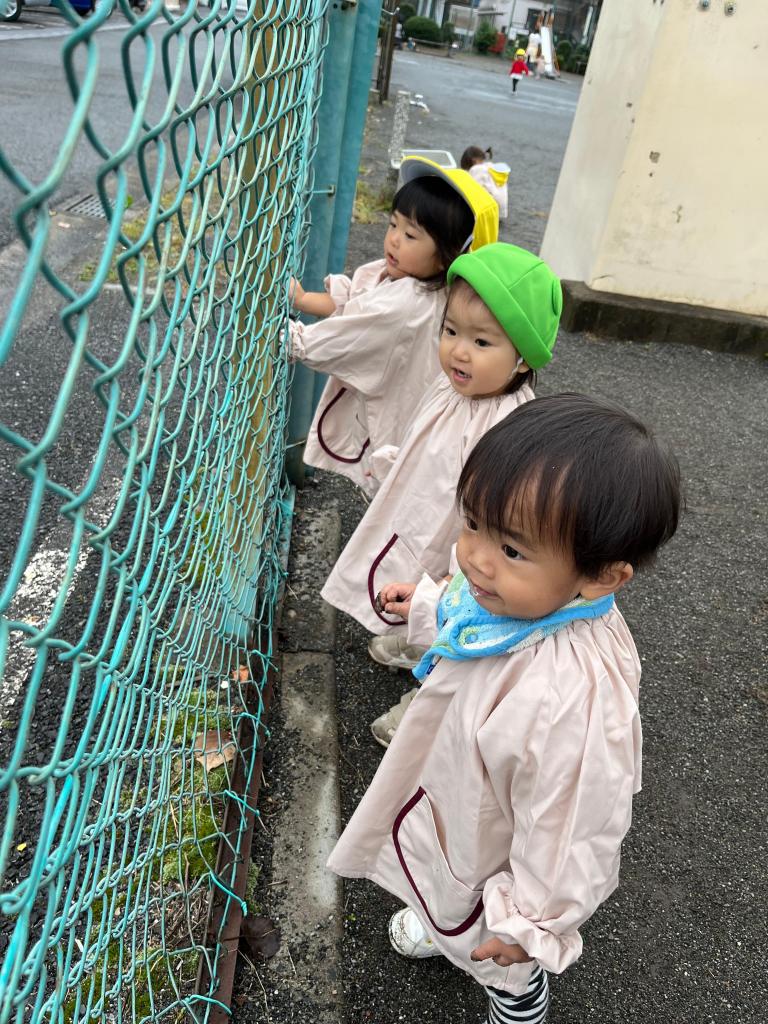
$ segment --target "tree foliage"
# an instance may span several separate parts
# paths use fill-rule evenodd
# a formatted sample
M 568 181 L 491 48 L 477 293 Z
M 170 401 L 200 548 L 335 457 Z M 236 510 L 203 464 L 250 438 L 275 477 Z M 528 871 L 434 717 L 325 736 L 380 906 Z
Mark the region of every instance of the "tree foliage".
M 408 19 L 404 25 L 404 33 L 406 37 L 433 42 L 440 42 L 441 38 L 440 29 L 436 22 L 431 19 L 419 16 L 415 16 Z
M 495 45 L 497 38 L 497 31 L 490 22 L 485 21 L 480 23 L 474 35 L 474 47 L 480 53 L 487 53 L 491 46 Z

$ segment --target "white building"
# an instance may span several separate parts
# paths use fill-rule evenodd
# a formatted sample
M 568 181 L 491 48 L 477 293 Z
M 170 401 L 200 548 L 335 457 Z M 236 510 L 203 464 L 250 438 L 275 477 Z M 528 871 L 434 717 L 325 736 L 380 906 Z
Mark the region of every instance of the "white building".
M 648 299 L 686 303 L 764 317 L 768 292 L 768 190 L 765 185 L 768 148 L 764 100 L 768 93 L 768 63 L 765 56 L 766 13 L 764 4 L 704 4 L 689 0 L 627 5 L 620 0 L 607 0 L 603 10 L 540 253 L 562 278 L 584 283 L 594 290 Z
M 530 31 L 534 26 L 538 17 L 555 8 L 555 34 L 570 37 L 576 43 L 591 43 L 599 15 L 602 0 L 561 0 L 556 4 L 526 0 L 465 0 L 459 3 L 448 0 L 413 0 L 419 15 L 431 18 L 440 25 L 449 22 L 453 23 L 458 36 L 473 35 L 479 21 L 490 21 L 498 31 L 508 36 Z

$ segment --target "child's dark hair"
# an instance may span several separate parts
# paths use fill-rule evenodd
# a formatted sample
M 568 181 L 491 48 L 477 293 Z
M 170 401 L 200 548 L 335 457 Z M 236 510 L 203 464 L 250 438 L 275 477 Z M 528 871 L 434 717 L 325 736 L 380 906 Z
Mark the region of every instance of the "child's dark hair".
M 458 292 L 464 291 L 469 301 L 475 301 L 485 304 L 483 299 L 467 281 L 460 277 L 456 277 L 451 284 L 440 324 L 440 332 L 442 336 L 448 309 L 448 305 L 452 296 Z M 504 390 L 504 394 L 512 394 L 527 384 L 534 390 L 536 385 L 536 372 L 530 368 L 525 371 L 516 373 L 512 380 Z M 510 343 L 514 345 L 514 339 L 510 339 Z
M 563 394 L 535 400 L 517 408 L 479 441 L 466 462 L 458 484 L 457 499 L 473 519 L 499 534 L 508 530 L 512 519 L 571 554 L 578 573 L 594 579 L 611 563 L 626 562 L 636 569 L 651 561 L 656 551 L 675 534 L 681 509 L 680 474 L 677 460 L 639 419 L 612 403 L 578 394 Z
M 423 283 L 437 289 L 445 286 L 448 267 L 463 250 L 474 229 L 474 216 L 469 206 L 459 193 L 445 179 L 429 175 L 416 178 L 402 186 L 394 196 L 392 210 L 414 221 L 429 234 L 436 246 L 438 259 L 442 267 L 440 272 Z
M 462 154 L 460 161 L 460 168 L 468 172 L 471 167 L 480 162 L 493 159 L 493 154 L 490 146 L 485 150 L 475 146 L 468 146 Z

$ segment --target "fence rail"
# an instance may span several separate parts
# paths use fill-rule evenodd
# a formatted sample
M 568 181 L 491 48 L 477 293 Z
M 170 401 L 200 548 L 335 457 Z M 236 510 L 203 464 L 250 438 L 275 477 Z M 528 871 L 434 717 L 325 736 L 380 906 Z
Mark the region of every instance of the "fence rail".
M 15 229 L 24 254 L 0 330 L 0 489 L 4 495 L 3 560 L 0 566 L 0 1022 L 205 1020 L 220 1006 L 217 969 L 230 910 L 243 900 L 234 887 L 252 809 L 245 798 L 257 763 L 256 744 L 240 745 L 243 732 L 256 736 L 271 659 L 272 616 L 281 575 L 280 548 L 288 516 L 283 470 L 289 372 L 283 346 L 288 274 L 301 258 L 327 0 L 217 0 L 172 11 L 156 0 L 139 14 L 124 0 L 100 0 L 87 21 L 56 0 L 72 29 L 61 45 L 61 64 L 71 100 L 70 118 L 45 174 L 35 181 L 19 169 L 21 149 L 35 138 L 7 140 L 0 152 L 0 171 L 15 189 Z M 86 151 L 94 166 L 91 204 L 72 204 L 65 223 L 91 232 L 88 261 L 68 260 L 60 242 L 64 218 L 54 212 L 76 154 Z M 122 95 L 100 104 L 110 44 L 120 57 Z M 215 933 L 205 931 L 212 894 L 218 895 Z M 83 209 L 102 215 L 84 228 Z M 19 389 L 31 375 L 38 387 Z

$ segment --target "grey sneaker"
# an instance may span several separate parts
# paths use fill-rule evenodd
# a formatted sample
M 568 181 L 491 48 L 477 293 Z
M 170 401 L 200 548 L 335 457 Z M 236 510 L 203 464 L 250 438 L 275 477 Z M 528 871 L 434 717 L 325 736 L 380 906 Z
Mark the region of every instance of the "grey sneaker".
M 373 735 L 377 742 L 383 746 L 388 747 L 408 707 L 418 692 L 418 687 L 415 687 L 402 696 L 399 702 L 372 722 L 370 727 Z
M 391 944 L 396 951 L 404 956 L 414 958 L 425 958 L 441 954 L 415 914 L 410 908 L 404 908 L 394 914 L 389 921 L 389 936 Z
M 382 665 L 395 668 L 410 669 L 416 666 L 426 651 L 426 647 L 407 644 L 404 637 L 399 634 L 394 633 L 381 636 L 375 636 L 369 641 L 368 648 L 369 654 L 373 660 Z

